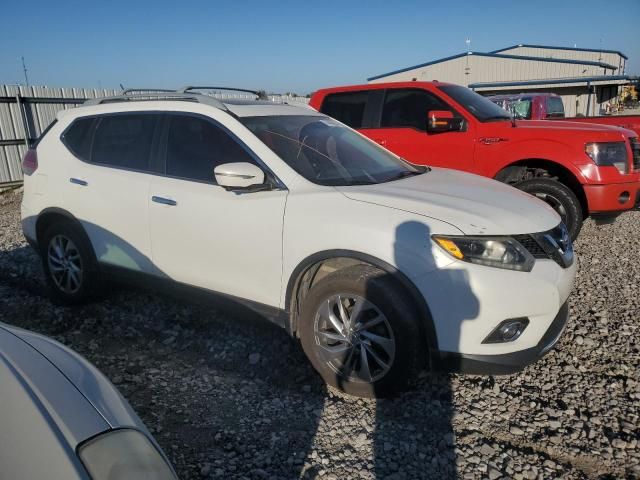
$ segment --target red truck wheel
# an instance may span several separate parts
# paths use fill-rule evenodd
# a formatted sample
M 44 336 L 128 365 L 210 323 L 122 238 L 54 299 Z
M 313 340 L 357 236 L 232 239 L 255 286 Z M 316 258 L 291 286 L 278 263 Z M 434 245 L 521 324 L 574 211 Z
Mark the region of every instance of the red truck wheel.
M 539 198 L 548 204 L 560 215 L 568 230 L 572 240 L 576 239 L 581 229 L 583 222 L 583 214 L 580 202 L 573 191 L 559 181 L 549 178 L 534 178 L 536 179 L 526 180 L 516 184 L 515 187 Z

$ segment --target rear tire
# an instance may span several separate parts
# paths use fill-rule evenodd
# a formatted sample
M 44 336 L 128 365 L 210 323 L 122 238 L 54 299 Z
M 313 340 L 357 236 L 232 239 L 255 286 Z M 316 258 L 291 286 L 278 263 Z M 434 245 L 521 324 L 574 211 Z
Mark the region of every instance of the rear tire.
M 96 258 L 89 240 L 84 231 L 78 224 L 68 220 L 62 220 L 54 223 L 48 227 L 42 237 L 40 244 L 40 254 L 48 290 L 53 300 L 57 303 L 71 305 L 84 303 L 94 298 L 99 289 L 100 281 Z
M 548 204 L 560 215 L 568 230 L 572 240 L 576 239 L 583 225 L 583 212 L 581 204 L 579 200 L 571 189 L 557 180 L 549 178 L 536 178 L 519 182 L 513 186 L 536 197 L 544 201 Z
M 314 367 L 326 383 L 349 395 L 364 397 L 387 397 L 404 389 L 423 364 L 419 359 L 427 357 L 427 352 L 422 350 L 423 345 L 412 300 L 398 282 L 388 274 L 374 267 L 359 265 L 336 271 L 326 276 L 313 286 L 302 304 L 299 332 L 303 349 Z

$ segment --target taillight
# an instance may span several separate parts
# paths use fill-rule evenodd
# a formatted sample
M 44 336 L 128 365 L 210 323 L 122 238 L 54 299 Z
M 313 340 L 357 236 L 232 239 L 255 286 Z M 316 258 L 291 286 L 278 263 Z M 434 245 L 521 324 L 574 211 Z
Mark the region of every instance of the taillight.
M 38 161 L 37 154 L 35 149 L 28 149 L 25 154 L 23 158 L 22 165 L 22 170 L 23 174 L 29 176 L 33 174 L 37 170 L 38 166 Z

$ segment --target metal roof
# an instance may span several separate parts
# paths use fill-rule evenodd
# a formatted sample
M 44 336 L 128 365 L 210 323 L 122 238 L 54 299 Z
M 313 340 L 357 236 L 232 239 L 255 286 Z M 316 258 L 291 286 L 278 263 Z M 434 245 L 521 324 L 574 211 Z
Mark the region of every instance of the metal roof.
M 548 79 L 524 81 L 496 82 L 482 82 L 470 84 L 467 86 L 472 89 L 478 88 L 499 87 L 522 86 L 536 85 L 557 84 L 584 83 L 588 83 L 606 81 L 613 81 L 630 80 L 630 77 L 625 75 L 604 75 L 602 76 L 578 77 L 555 79 Z
M 588 52 L 607 53 L 617 54 L 625 59 L 629 59 L 626 55 L 620 51 L 616 50 L 600 49 L 580 48 L 574 47 L 563 47 L 542 45 L 528 44 L 519 44 L 508 47 L 492 51 L 489 53 L 494 53 L 496 54 L 505 51 L 520 47 L 561 50 L 576 51 Z
M 597 66 L 613 70 L 617 69 L 617 67 L 606 63 L 581 60 L 547 58 L 531 56 L 526 56 L 505 54 L 476 52 L 467 52 L 443 58 L 429 62 L 416 65 L 374 76 L 367 78 L 367 81 L 378 79 L 391 75 L 448 61 L 463 57 L 469 55 L 494 58 L 514 59 L 528 61 L 536 61 L 571 64 L 588 65 Z

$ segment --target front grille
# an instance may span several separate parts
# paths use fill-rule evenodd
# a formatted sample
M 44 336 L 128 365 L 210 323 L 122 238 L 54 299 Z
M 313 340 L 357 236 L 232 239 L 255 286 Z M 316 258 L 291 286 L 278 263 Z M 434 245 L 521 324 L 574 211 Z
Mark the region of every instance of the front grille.
M 555 228 L 545 232 L 527 235 L 515 235 L 513 238 L 519 242 L 534 258 L 543 259 L 550 259 L 554 261 L 563 268 L 569 267 L 573 262 L 573 247 L 567 231 L 562 223 Z
M 534 238 L 530 235 L 515 235 L 514 238 L 516 240 L 535 258 L 542 258 L 546 259 L 550 257 L 548 255 L 545 251 Z
M 633 166 L 634 170 L 640 170 L 640 141 L 637 136 L 630 139 L 630 141 L 633 157 Z

